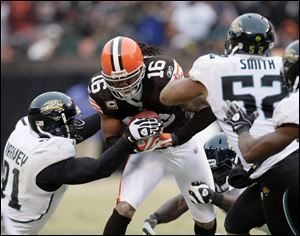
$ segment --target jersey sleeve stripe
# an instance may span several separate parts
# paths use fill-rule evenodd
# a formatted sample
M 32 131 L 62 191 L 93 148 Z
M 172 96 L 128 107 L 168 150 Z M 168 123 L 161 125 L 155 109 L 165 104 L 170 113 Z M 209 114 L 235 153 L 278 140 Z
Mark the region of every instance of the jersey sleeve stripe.
M 174 60 L 173 59 L 174 63 L 174 70 L 172 75 L 171 80 L 175 80 L 181 78 L 183 78 L 184 74 L 183 76 L 183 71 L 180 65 Z
M 89 101 L 92 107 L 96 110 L 102 113 L 103 113 L 102 109 L 89 95 Z
M 121 179 L 119 183 L 118 195 L 117 199 L 117 203 L 121 202 L 122 201 L 121 197 L 122 183 L 122 178 L 123 180 L 122 176 Z M 132 155 L 129 155 L 127 160 L 126 163 L 126 165 L 128 161 L 131 156 Z

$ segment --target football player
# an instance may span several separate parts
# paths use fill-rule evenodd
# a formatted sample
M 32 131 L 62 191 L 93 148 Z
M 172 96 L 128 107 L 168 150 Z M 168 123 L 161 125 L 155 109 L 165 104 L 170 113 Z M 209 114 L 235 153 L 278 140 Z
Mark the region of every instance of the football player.
M 232 126 L 233 130 L 241 130 L 238 132 L 238 144 L 241 152 L 248 163 L 260 163 L 264 161 L 274 154 L 281 151 L 293 141 L 299 138 L 299 39 L 288 45 L 284 52 L 283 59 L 283 79 L 290 92 L 289 96 L 280 101 L 276 107 L 273 114 L 273 119 L 275 130 L 256 139 L 248 132 L 254 121 L 251 115 L 247 115 L 243 110 L 233 103 L 228 103 L 225 109 L 227 113 L 227 117 L 226 121 Z M 283 185 L 280 189 L 284 188 L 284 193 L 282 196 L 282 207 L 288 224 L 293 234 L 299 234 L 299 148 L 296 151 L 289 155 L 282 161 L 278 163 L 268 177 L 269 181 L 274 181 L 273 176 L 281 176 L 283 168 L 289 171 L 288 178 L 282 178 L 282 181 L 275 181 L 279 189 L 279 184 Z M 235 211 L 239 211 L 242 203 L 236 205 L 226 220 L 231 221 L 230 217 L 234 217 Z M 270 186 L 265 176 L 264 182 L 261 182 L 262 186 Z M 266 197 L 266 193 L 263 191 L 264 197 Z M 235 116 L 241 119 L 234 119 Z M 274 190 L 270 188 L 270 191 Z
M 232 205 L 242 190 L 233 188 L 228 184 L 227 179 L 231 168 L 237 164 L 237 158 L 236 153 L 232 148 L 224 132 L 221 132 L 216 134 L 207 141 L 204 146 L 208 161 L 214 177 L 215 188 L 211 189 L 204 183 L 200 183 L 200 187 L 196 181 L 196 183 L 192 183 L 190 187 L 191 191 L 198 195 L 197 199 L 192 196 L 195 194 L 190 194 L 190 197 L 194 202 L 211 203 L 219 207 L 226 212 Z M 143 228 L 144 235 L 155 235 L 154 229 L 158 224 L 171 222 L 179 217 L 189 209 L 182 195 L 180 193 L 179 195 L 169 200 L 146 219 Z M 197 191 L 193 189 L 195 184 L 197 184 Z M 200 198 L 198 194 L 202 196 Z
M 86 157 L 75 158 L 75 144 L 80 142 L 93 135 L 99 128 L 100 121 L 99 114 L 88 117 L 83 121 L 76 117 L 81 113 L 70 97 L 60 92 L 53 91 L 44 93 L 36 97 L 29 106 L 28 116 L 24 117 L 18 121 L 6 144 L 4 151 L 3 172 L 1 184 L 1 213 L 4 219 L 3 223 L 5 232 L 0 234 L 36 234 L 46 224 L 61 200 L 69 184 L 81 184 L 108 177 L 124 162 L 134 146 L 134 141 L 157 135 L 161 132 L 162 124 L 158 119 L 152 118 L 147 119 L 141 118 L 133 120 L 113 148 L 106 150 L 98 159 Z
M 188 200 L 188 191 L 190 183 L 197 180 L 205 182 L 212 189 L 214 185 L 212 174 L 202 144 L 198 143 L 196 139 L 191 139 L 194 135 L 212 123 L 216 119 L 211 110 L 206 104 L 201 107 L 197 107 L 197 111 L 192 110 L 195 104 L 201 100 L 202 96 L 197 97 L 192 104 L 183 104 L 183 106 L 164 106 L 159 99 L 160 92 L 169 81 L 183 78 L 183 71 L 179 64 L 172 58 L 161 54 L 157 48 L 144 44 L 139 44 L 130 38 L 118 36 L 107 42 L 102 51 L 101 58 L 102 72 L 91 78 L 89 86 L 89 95 L 92 106 L 101 113 L 101 127 L 107 147 L 115 146 L 115 142 L 122 134 L 122 124 L 137 113 L 144 110 L 158 113 L 164 125 L 164 131 L 156 141 L 151 140 L 152 145 L 137 145 L 138 153 L 131 155 L 127 162 L 122 176 L 117 204 L 105 227 L 103 234 L 111 234 L 120 235 L 125 234 L 127 227 L 139 205 L 153 190 L 167 172 L 173 174 L 184 198 Z M 195 205 L 191 201 L 186 201 L 195 221 L 194 229 L 196 234 L 214 234 L 216 226 L 215 217 L 215 210 L 212 204 Z M 192 113 L 193 117 L 189 119 Z
M 258 181 L 262 180 L 278 168 L 282 174 L 276 176 L 272 182 L 264 184 L 256 184 L 247 188 L 239 198 L 244 197 L 242 208 L 234 217 L 230 217 L 231 221 L 226 221 L 225 227 L 228 232 L 238 234 L 246 234 L 254 227 L 267 223 L 271 233 L 284 234 L 292 233 L 285 219 L 283 208 L 281 207 L 282 195 L 285 191 L 284 183 L 288 183 L 290 178 L 294 178 L 293 173 L 289 168 L 283 169 L 280 165 L 289 165 L 288 163 L 294 161 L 289 158 L 299 147 L 295 140 L 280 152 L 273 155 L 258 165 L 252 165 L 248 164 L 238 147 L 238 133 L 243 130 L 238 128 L 233 130 L 230 124 L 224 122 L 226 115 L 222 107 L 226 104 L 226 100 L 235 101 L 249 114 L 255 112 L 259 114 L 250 131 L 251 135 L 256 138 L 274 130 L 272 123 L 272 116 L 274 108 L 279 101 L 287 95 L 282 86 L 280 72 L 283 60 L 279 57 L 269 57 L 274 40 L 274 33 L 271 23 L 263 16 L 253 13 L 247 13 L 236 18 L 230 25 L 225 43 L 225 55 L 220 56 L 211 54 L 200 57 L 194 63 L 189 73 L 189 78 L 172 81 L 162 90 L 160 97 L 161 102 L 166 105 L 172 106 L 181 104 L 202 94 L 206 97 L 222 129 L 226 134 L 247 172 L 235 177 L 242 177 L 238 187 L 244 187 Z M 252 202 L 261 203 L 261 192 L 264 197 L 263 206 L 248 203 Z M 243 222 L 239 219 L 248 219 Z

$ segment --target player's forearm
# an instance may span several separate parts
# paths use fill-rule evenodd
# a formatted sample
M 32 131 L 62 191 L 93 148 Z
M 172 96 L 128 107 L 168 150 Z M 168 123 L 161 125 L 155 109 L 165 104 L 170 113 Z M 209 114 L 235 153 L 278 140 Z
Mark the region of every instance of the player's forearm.
M 278 132 L 273 132 L 256 139 L 252 137 L 250 133 L 246 131 L 241 133 L 238 140 L 239 148 L 243 156 L 248 163 L 257 163 L 261 162 L 265 160 L 269 157 L 283 150 L 293 139 L 285 140 L 283 140 L 281 136 L 276 133 Z
M 197 88 L 200 84 L 187 78 L 183 79 L 180 79 L 169 82 L 160 93 L 160 100 L 164 105 L 168 106 L 172 106 L 181 104 L 185 103 L 194 98 L 200 95 L 201 93 L 200 89 Z
M 163 205 L 154 213 L 157 213 L 159 215 L 158 218 L 158 223 L 167 223 L 176 219 L 188 210 L 187 204 L 181 194 L 169 200 Z
M 210 107 L 205 107 L 205 108 L 197 112 L 193 117 L 187 124 L 182 127 L 181 127 L 176 131 L 173 133 L 176 135 L 178 144 L 176 145 L 180 145 L 190 140 L 194 135 L 203 130 L 211 124 L 216 120 L 216 118 L 212 111 Z
M 98 131 L 99 131 L 101 126 L 100 125 L 101 122 L 100 115 L 97 113 L 94 114 L 89 116 L 83 119 L 83 120 L 85 123 L 84 129 L 79 131 L 79 135 L 84 139 L 81 141 L 77 141 L 77 144 L 83 141 L 92 136 Z
M 86 183 L 103 178 L 110 176 L 128 157 L 128 153 L 132 150 L 132 145 L 127 142 L 122 136 L 115 145 L 104 152 L 98 159 L 87 157 L 73 158 L 69 158 L 63 161 L 54 164 L 46 168 L 39 173 L 36 180 L 37 185 L 41 188 L 47 191 L 54 191 L 63 184 L 81 184 Z
M 133 148 L 132 144 L 130 144 L 125 140 L 124 136 L 121 136 L 117 142 L 112 146 L 105 151 L 97 161 L 97 168 L 103 175 L 103 177 L 108 177 L 128 158 L 129 154 L 133 152 L 132 150 Z

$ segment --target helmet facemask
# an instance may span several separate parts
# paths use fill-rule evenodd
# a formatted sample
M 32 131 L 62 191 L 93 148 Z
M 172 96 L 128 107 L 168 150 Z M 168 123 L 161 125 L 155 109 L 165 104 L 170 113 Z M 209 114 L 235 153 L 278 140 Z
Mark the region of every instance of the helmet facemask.
M 104 78 L 105 82 L 107 86 L 110 90 L 112 92 L 113 96 L 120 100 L 129 100 L 134 98 L 138 98 L 139 100 L 142 90 L 142 79 L 144 78 L 145 74 L 145 65 L 143 64 L 134 71 L 128 75 L 125 71 L 123 76 L 113 75 L 112 76 L 106 75 L 102 70 L 102 74 Z M 123 86 L 126 81 L 128 85 Z
M 58 111 L 52 111 L 51 114 L 45 116 L 44 120 L 37 120 L 35 123 L 36 127 L 39 132 L 41 137 L 49 137 L 58 136 L 67 138 L 74 139 L 78 142 L 83 140 L 83 138 L 79 133 L 84 127 L 85 123 L 83 120 L 74 118 L 81 114 L 79 107 L 75 105 L 75 113 L 71 115 L 71 116 L 67 118 L 66 111 L 62 111 L 56 112 Z M 58 113 L 56 114 L 54 116 L 54 113 Z
M 211 148 L 213 149 L 205 149 L 208 160 L 209 163 L 213 174 L 215 185 L 215 191 L 219 193 L 225 192 L 229 189 L 228 178 L 230 172 L 233 166 L 235 165 L 234 160 L 236 154 L 233 150 L 227 149 L 224 150 Z
M 299 88 L 299 40 L 297 40 L 288 45 L 284 52 L 283 59 L 283 66 L 281 70 L 281 74 L 283 78 L 284 83 L 287 87 L 289 91 L 290 92 L 294 92 L 298 90 Z

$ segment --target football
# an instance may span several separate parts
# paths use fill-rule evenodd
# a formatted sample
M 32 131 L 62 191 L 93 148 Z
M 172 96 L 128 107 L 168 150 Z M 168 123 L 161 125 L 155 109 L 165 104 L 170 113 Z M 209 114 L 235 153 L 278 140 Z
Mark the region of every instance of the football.
M 151 137 L 150 137 L 146 139 L 138 140 L 136 144 L 136 148 L 138 152 L 149 151 L 151 151 L 155 149 L 156 148 L 155 146 L 159 140 L 161 138 L 158 136 L 153 136 Z
M 156 112 L 148 110 L 147 110 L 137 113 L 134 117 L 133 115 L 133 119 L 140 118 L 158 118 L 159 120 L 159 116 Z

